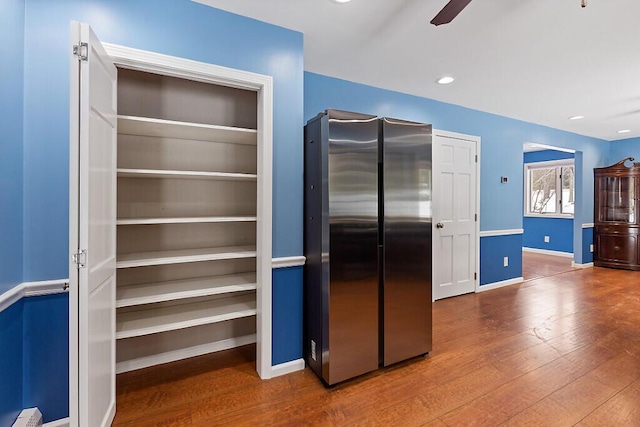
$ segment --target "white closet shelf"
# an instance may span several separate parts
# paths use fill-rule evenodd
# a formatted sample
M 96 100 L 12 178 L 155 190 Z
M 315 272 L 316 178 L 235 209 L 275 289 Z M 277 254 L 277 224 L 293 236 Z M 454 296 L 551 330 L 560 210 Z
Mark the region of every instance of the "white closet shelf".
M 199 223 L 213 223 L 236 222 L 254 222 L 257 220 L 256 216 L 211 216 L 209 217 L 178 217 L 156 218 L 123 218 L 117 220 L 117 225 L 143 225 L 166 224 L 176 224 Z
M 220 247 L 176 250 L 121 254 L 117 256 L 116 268 L 126 268 L 147 266 L 173 264 L 231 259 L 252 258 L 256 257 L 256 250 L 255 246 L 232 246 L 228 247 Z
M 142 117 L 120 115 L 118 118 L 118 134 L 172 138 L 204 141 L 226 143 L 232 143 L 248 145 L 256 145 L 257 139 L 257 131 L 253 129 L 231 127 L 167 120 Z
M 256 315 L 256 306 L 255 295 L 242 295 L 195 303 L 163 307 L 118 313 L 116 328 L 116 339 L 122 339 L 181 329 Z
M 203 344 L 155 353 L 151 355 L 131 358 L 118 361 L 116 365 L 116 371 L 118 374 L 161 364 L 198 356 L 214 352 L 221 351 L 245 345 L 256 343 L 256 333 L 251 335 L 239 336 L 218 341 L 208 342 Z
M 121 286 L 117 288 L 116 304 L 117 308 L 146 304 L 183 299 L 246 291 L 257 289 L 255 272 L 231 275 L 199 278 Z
M 185 179 L 221 180 L 244 181 L 256 181 L 258 175 L 254 174 L 216 172 L 189 171 L 175 170 L 163 170 L 141 169 L 127 169 L 117 168 L 117 174 L 119 178 L 162 178 Z

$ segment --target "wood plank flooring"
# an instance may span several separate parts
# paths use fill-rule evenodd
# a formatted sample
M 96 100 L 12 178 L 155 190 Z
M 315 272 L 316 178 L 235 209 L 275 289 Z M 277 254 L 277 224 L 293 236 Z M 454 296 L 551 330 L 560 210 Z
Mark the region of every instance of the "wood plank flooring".
M 527 281 L 539 278 L 546 277 L 565 272 L 571 271 L 575 269 L 572 265 L 572 258 L 537 253 L 533 252 L 523 251 L 522 269 L 524 281 Z
M 504 288 L 434 302 L 434 349 L 427 358 L 417 358 L 339 385 L 327 390 L 309 369 L 266 381 L 260 380 L 255 372 L 255 346 L 250 346 L 119 375 L 117 379 L 117 405 L 116 426 L 264 426 L 268 425 L 313 426 L 574 426 L 640 426 L 640 273 L 602 268 L 587 268 L 567 271 Z

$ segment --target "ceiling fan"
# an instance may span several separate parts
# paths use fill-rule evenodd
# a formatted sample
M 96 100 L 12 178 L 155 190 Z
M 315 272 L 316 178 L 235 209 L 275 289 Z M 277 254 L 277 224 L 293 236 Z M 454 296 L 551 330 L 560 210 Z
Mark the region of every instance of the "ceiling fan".
M 472 1 L 470 0 L 450 0 L 444 7 L 430 22 L 436 26 L 449 23 Z M 587 0 L 581 0 L 581 5 L 583 8 L 587 6 Z
M 470 0 L 450 0 L 444 7 L 430 22 L 436 26 L 449 23 L 472 1 Z

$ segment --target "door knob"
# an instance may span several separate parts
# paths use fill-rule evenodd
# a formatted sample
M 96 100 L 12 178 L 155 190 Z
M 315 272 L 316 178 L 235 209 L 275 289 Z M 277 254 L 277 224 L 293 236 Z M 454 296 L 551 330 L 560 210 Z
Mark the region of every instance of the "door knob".
M 444 224 L 439 222 L 439 223 L 436 224 L 436 227 L 440 229 L 444 228 Z

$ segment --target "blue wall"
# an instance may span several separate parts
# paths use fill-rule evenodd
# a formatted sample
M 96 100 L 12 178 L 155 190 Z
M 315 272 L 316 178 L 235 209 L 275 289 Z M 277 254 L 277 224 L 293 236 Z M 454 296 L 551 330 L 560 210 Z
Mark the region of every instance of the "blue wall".
M 572 218 L 545 218 L 537 216 L 523 216 L 523 223 L 524 232 L 523 237 L 523 247 L 548 250 L 563 252 L 573 253 L 573 230 L 574 222 Z M 576 154 L 553 150 L 539 150 L 541 151 L 528 152 L 524 153 L 524 164 L 557 160 L 574 159 Z M 549 243 L 544 242 L 544 236 L 549 236 Z
M 24 53 L 24 16 L 25 6 L 23 0 L 2 0 L 0 4 L 0 15 L 3 19 L 0 28 L 0 116 L 0 127 L 2 134 L 0 141 L 0 193 L 2 197 L 0 208 L 0 295 L 22 282 L 23 214 L 23 95 Z M 0 313 L 0 426 L 11 426 L 23 406 L 23 301 L 18 301 Z
M 6 0 L 0 3 L 0 16 L 6 17 L 0 30 L 3 61 L 0 65 L 0 117 L 4 137 L 0 159 L 0 190 L 9 208 L 0 209 L 0 258 L 5 262 L 0 270 L 0 292 L 23 281 L 47 280 L 67 277 L 68 205 L 69 20 L 73 19 L 90 23 L 101 40 L 274 76 L 274 257 L 302 254 L 302 122 L 325 108 L 339 108 L 432 123 L 435 128 L 482 136 L 481 203 L 481 230 L 522 229 L 522 142 L 538 142 L 582 151 L 585 171 L 577 185 L 586 196 L 578 209 L 581 222 L 592 222 L 593 200 L 592 168 L 609 164 L 609 158 L 621 157 L 613 148 L 625 142 L 611 143 L 612 151 L 603 141 L 440 102 L 356 84 L 303 71 L 302 34 L 200 5 L 186 0 L 56 0 Z M 47 420 L 64 416 L 67 406 L 58 399 L 68 388 L 64 369 L 42 388 L 34 382 L 50 358 L 66 369 L 68 337 L 66 331 L 68 300 L 65 295 L 23 300 L 0 313 L 0 348 L 14 350 L 0 352 L 0 426 L 25 404 L 36 404 L 46 409 Z M 299 268 L 274 271 L 274 365 L 301 357 L 301 309 L 302 279 Z M 520 276 L 519 255 L 523 237 L 519 235 L 481 238 L 482 285 Z M 37 339 L 43 342 L 41 359 L 33 346 Z M 510 184 L 499 185 L 499 176 L 510 176 Z M 510 256 L 510 267 L 502 267 L 502 256 Z M 23 337 L 24 346 L 6 347 Z M 580 233 L 580 247 L 588 234 Z M 15 395 L 6 390 L 21 391 Z
M 22 259 L 23 237 L 22 217 L 23 195 L 23 115 L 24 31 L 24 0 L 2 0 L 0 4 L 0 15 L 2 19 L 0 30 L 0 126 L 2 133 L 0 140 L 0 192 L 2 199 L 0 206 L 0 294 L 22 282 Z
M 490 284 L 502 281 L 522 277 L 522 234 L 512 234 L 504 236 L 488 236 L 480 238 L 480 286 Z M 509 257 L 509 265 L 504 268 L 504 257 Z
M 0 426 L 11 426 L 20 412 L 23 408 L 23 402 L 22 398 L 23 390 L 23 301 L 21 300 L 0 312 Z
M 302 143 L 303 73 L 303 43 L 302 34 L 184 0 L 141 1 L 69 0 L 52 2 L 28 0 L 26 4 L 24 146 L 25 184 L 24 201 L 25 253 L 24 280 L 31 281 L 64 278 L 68 276 L 68 250 L 69 62 L 70 54 L 69 21 L 76 20 L 89 23 L 102 41 L 274 76 L 274 205 L 273 252 L 276 257 L 302 254 Z
M 273 269 L 273 303 L 272 324 L 273 336 L 272 365 L 275 365 L 302 358 L 303 332 L 303 290 L 301 284 L 303 280 L 303 267 Z
M 327 108 L 335 108 L 430 123 L 437 129 L 481 136 L 481 172 L 481 190 L 480 229 L 485 230 L 522 229 L 522 192 L 523 184 L 522 161 L 522 143 L 530 142 L 583 151 L 585 170 L 606 164 L 609 154 L 609 145 L 606 141 L 567 132 L 433 100 L 386 90 L 312 73 L 305 71 L 304 119 L 309 119 Z M 593 176 L 583 177 L 585 211 L 592 222 L 593 199 Z M 509 176 L 509 184 L 500 184 L 500 176 Z
M 627 157 L 634 157 L 636 163 L 640 163 L 640 137 L 636 138 L 632 138 L 621 140 L 611 142 L 610 147 L 610 154 L 608 164 L 613 164 Z
M 37 407 L 43 413 L 44 423 L 67 417 L 69 413 L 69 346 L 68 335 L 59 331 L 68 331 L 68 297 L 66 293 L 52 295 L 24 298 L 24 313 L 23 340 L 24 348 L 23 369 L 24 387 L 22 397 L 24 408 Z
M 435 129 L 452 131 L 481 137 L 480 230 L 485 231 L 523 229 L 522 202 L 523 198 L 522 147 L 524 142 L 532 142 L 580 151 L 585 171 L 606 164 L 609 154 L 609 145 L 606 141 L 567 132 L 433 100 L 386 90 L 312 73 L 305 72 L 304 118 L 308 120 L 327 108 L 333 108 L 368 113 L 433 124 Z M 503 259 L 482 249 L 488 246 L 481 243 L 481 271 L 480 283 L 486 284 L 518 277 L 522 274 L 517 262 L 513 262 L 508 268 L 502 267 Z M 576 210 L 576 219 L 583 222 L 593 222 L 593 176 L 588 173 L 583 174 L 578 166 L 576 189 L 582 196 Z M 521 258 L 522 235 L 492 236 L 492 242 L 501 241 L 501 251 L 512 260 Z M 500 184 L 500 176 L 509 176 L 509 184 Z M 578 248 L 582 248 L 582 233 L 577 236 Z
M 16 50 L 3 61 L 0 102 L 7 101 L 12 109 L 24 102 L 24 112 L 10 117 L 16 128 L 9 168 L 0 169 L 3 190 L 10 177 L 9 201 L 18 207 L 0 213 L 3 233 L 8 232 L 12 243 L 2 237 L 0 255 L 10 248 L 15 272 L 2 268 L 0 285 L 9 288 L 23 281 L 49 280 L 68 277 L 68 185 L 70 20 L 88 22 L 102 41 L 230 67 L 272 76 L 274 81 L 273 240 L 273 257 L 302 255 L 302 181 L 303 43 L 302 34 L 184 0 L 141 1 L 67 0 L 52 2 L 25 0 L 10 3 L 23 13 L 10 15 L 12 24 L 1 29 L 4 40 Z M 14 417 L 23 405 L 40 406 L 46 421 L 68 416 L 68 296 L 63 294 L 41 299 L 27 299 L 0 314 L 4 318 L 17 310 L 24 314 L 16 317 L 16 330 L 1 329 L 5 335 L 25 331 L 23 346 L 16 346 L 1 356 L 0 375 L 17 395 L 5 398 L 10 407 L 0 412 L 1 416 Z M 274 273 L 274 320 L 283 330 L 274 331 L 273 350 L 274 364 L 301 358 L 301 313 L 302 275 L 293 268 Z M 0 344 L 18 338 L 2 335 Z M 16 369 L 15 364 L 24 359 L 24 371 Z M 20 88 L 16 95 L 4 88 Z M 44 373 L 53 366 L 57 368 L 54 372 Z M 19 31 L 18 44 L 14 32 Z
M 523 156 L 525 164 L 530 163 L 550 161 L 556 160 L 571 159 L 575 158 L 575 154 L 573 153 L 566 152 L 554 150 L 538 150 L 540 151 L 525 152 Z
M 23 408 L 38 407 L 43 414 L 45 422 L 57 420 L 68 416 L 69 345 L 67 335 L 59 332 L 68 330 L 68 299 L 66 293 L 46 296 L 35 296 L 22 299 L 0 313 L 0 426 L 10 426 Z
M 530 217 L 523 217 L 523 226 L 524 230 L 523 239 L 523 247 L 529 248 L 549 250 L 569 253 L 573 253 L 573 226 L 574 220 L 570 218 L 550 218 Z M 544 236 L 549 236 L 549 242 L 544 242 Z

